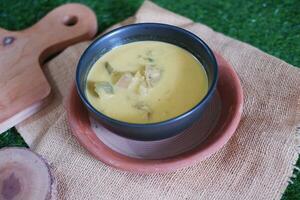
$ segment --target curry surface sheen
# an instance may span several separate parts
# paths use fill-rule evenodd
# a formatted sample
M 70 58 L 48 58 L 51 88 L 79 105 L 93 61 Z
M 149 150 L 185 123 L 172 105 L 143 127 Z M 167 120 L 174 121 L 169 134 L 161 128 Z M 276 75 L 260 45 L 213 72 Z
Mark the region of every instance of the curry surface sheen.
M 205 70 L 199 61 L 189 52 L 177 46 L 167 43 L 155 41 L 140 41 L 126 44 L 111 50 L 98 59 L 91 69 L 87 78 L 86 95 L 91 104 L 98 110 L 109 117 L 122 121 L 133 123 L 151 123 L 164 121 L 175 117 L 186 112 L 192 108 L 202 100 L 208 91 L 208 80 Z

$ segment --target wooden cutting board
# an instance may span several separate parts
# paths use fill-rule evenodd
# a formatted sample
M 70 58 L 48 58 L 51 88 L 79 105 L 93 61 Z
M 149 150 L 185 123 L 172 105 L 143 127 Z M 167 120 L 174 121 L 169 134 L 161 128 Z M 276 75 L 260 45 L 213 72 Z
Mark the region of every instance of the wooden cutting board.
M 47 97 L 50 94 L 51 88 L 41 68 L 44 61 L 52 55 L 61 51 L 68 46 L 80 41 L 88 40 L 94 37 L 97 32 L 97 20 L 95 14 L 87 7 L 80 4 L 65 4 L 55 9 L 49 13 L 37 23 L 30 28 L 20 31 L 13 32 L 6 30 L 0 28 L 0 134 L 6 130 L 12 127 L 38 111 L 45 105 Z

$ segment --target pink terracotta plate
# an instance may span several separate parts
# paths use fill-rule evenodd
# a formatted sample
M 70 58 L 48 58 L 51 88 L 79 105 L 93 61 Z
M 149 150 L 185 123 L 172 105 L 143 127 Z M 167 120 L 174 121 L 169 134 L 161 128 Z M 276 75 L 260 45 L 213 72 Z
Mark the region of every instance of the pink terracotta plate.
M 162 159 L 147 159 L 137 158 L 119 153 L 106 145 L 99 138 L 99 133 L 95 133 L 91 125 L 87 111 L 78 96 L 75 86 L 74 86 L 66 103 L 66 108 L 68 115 L 68 119 L 71 130 L 81 144 L 93 155 L 99 160 L 113 167 L 123 170 L 140 173 L 169 172 L 189 166 L 193 165 L 209 157 L 223 147 L 234 133 L 237 127 L 241 117 L 243 105 L 243 94 L 241 85 L 238 76 L 230 65 L 219 54 L 215 53 L 216 58 L 219 66 L 219 78 L 217 87 L 219 100 L 221 107 L 217 120 L 208 137 L 201 141 L 199 145 L 190 150 L 175 156 Z M 191 128 L 194 132 L 198 131 L 199 126 L 195 125 Z

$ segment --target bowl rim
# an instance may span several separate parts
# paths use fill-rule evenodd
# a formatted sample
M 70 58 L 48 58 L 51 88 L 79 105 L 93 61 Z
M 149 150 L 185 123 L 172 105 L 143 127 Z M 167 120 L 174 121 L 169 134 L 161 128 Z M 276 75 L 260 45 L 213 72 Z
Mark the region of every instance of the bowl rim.
M 218 78 L 218 65 L 215 57 L 213 52 L 205 42 L 196 35 L 187 30 L 173 25 L 160 23 L 136 23 L 134 24 L 126 25 L 112 30 L 100 36 L 93 41 L 85 50 L 81 56 L 78 62 L 76 69 L 76 76 L 75 80 L 77 93 L 78 93 L 80 98 L 83 102 L 86 107 L 94 114 L 98 117 L 103 118 L 108 121 L 112 123 L 116 123 L 123 126 L 128 126 L 138 128 L 146 128 L 146 127 L 150 128 L 154 126 L 161 125 L 166 125 L 171 124 L 182 119 L 191 114 L 197 109 L 203 105 L 213 94 L 216 89 L 217 82 Z M 134 27 L 158 27 L 170 29 L 181 32 L 191 37 L 199 43 L 204 49 L 208 54 L 211 59 L 215 73 L 214 73 L 211 86 L 208 90 L 205 96 L 194 106 L 190 109 L 183 113 L 177 116 L 163 121 L 151 123 L 132 123 L 119 120 L 110 117 L 102 113 L 95 108 L 88 100 L 85 95 L 85 91 L 82 91 L 79 85 L 80 80 L 79 78 L 80 76 L 79 69 L 83 64 L 83 59 L 86 55 L 90 53 L 90 49 L 96 46 L 101 40 L 114 34 L 125 29 L 129 29 Z M 120 133 L 116 133 L 122 136 L 126 136 Z M 186 50 L 194 56 L 187 48 Z M 173 44 L 177 46 L 179 45 Z

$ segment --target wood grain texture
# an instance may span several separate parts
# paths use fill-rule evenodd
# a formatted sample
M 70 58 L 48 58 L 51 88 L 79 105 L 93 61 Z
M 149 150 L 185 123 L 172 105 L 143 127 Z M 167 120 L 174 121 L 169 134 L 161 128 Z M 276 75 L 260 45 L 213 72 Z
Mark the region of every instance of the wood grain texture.
M 97 32 L 97 20 L 95 14 L 88 7 L 78 4 L 66 4 L 55 9 L 30 28 L 16 32 L 0 29 L 0 133 L 13 126 L 39 110 L 42 106 L 37 109 L 27 109 L 32 106 L 36 106 L 39 102 L 44 102 L 43 100 L 50 94 L 51 88 L 46 78 L 43 73 L 41 66 L 46 59 L 50 56 L 61 51 L 68 46 L 77 42 L 91 39 Z M 22 112 L 26 110 L 29 112 Z

